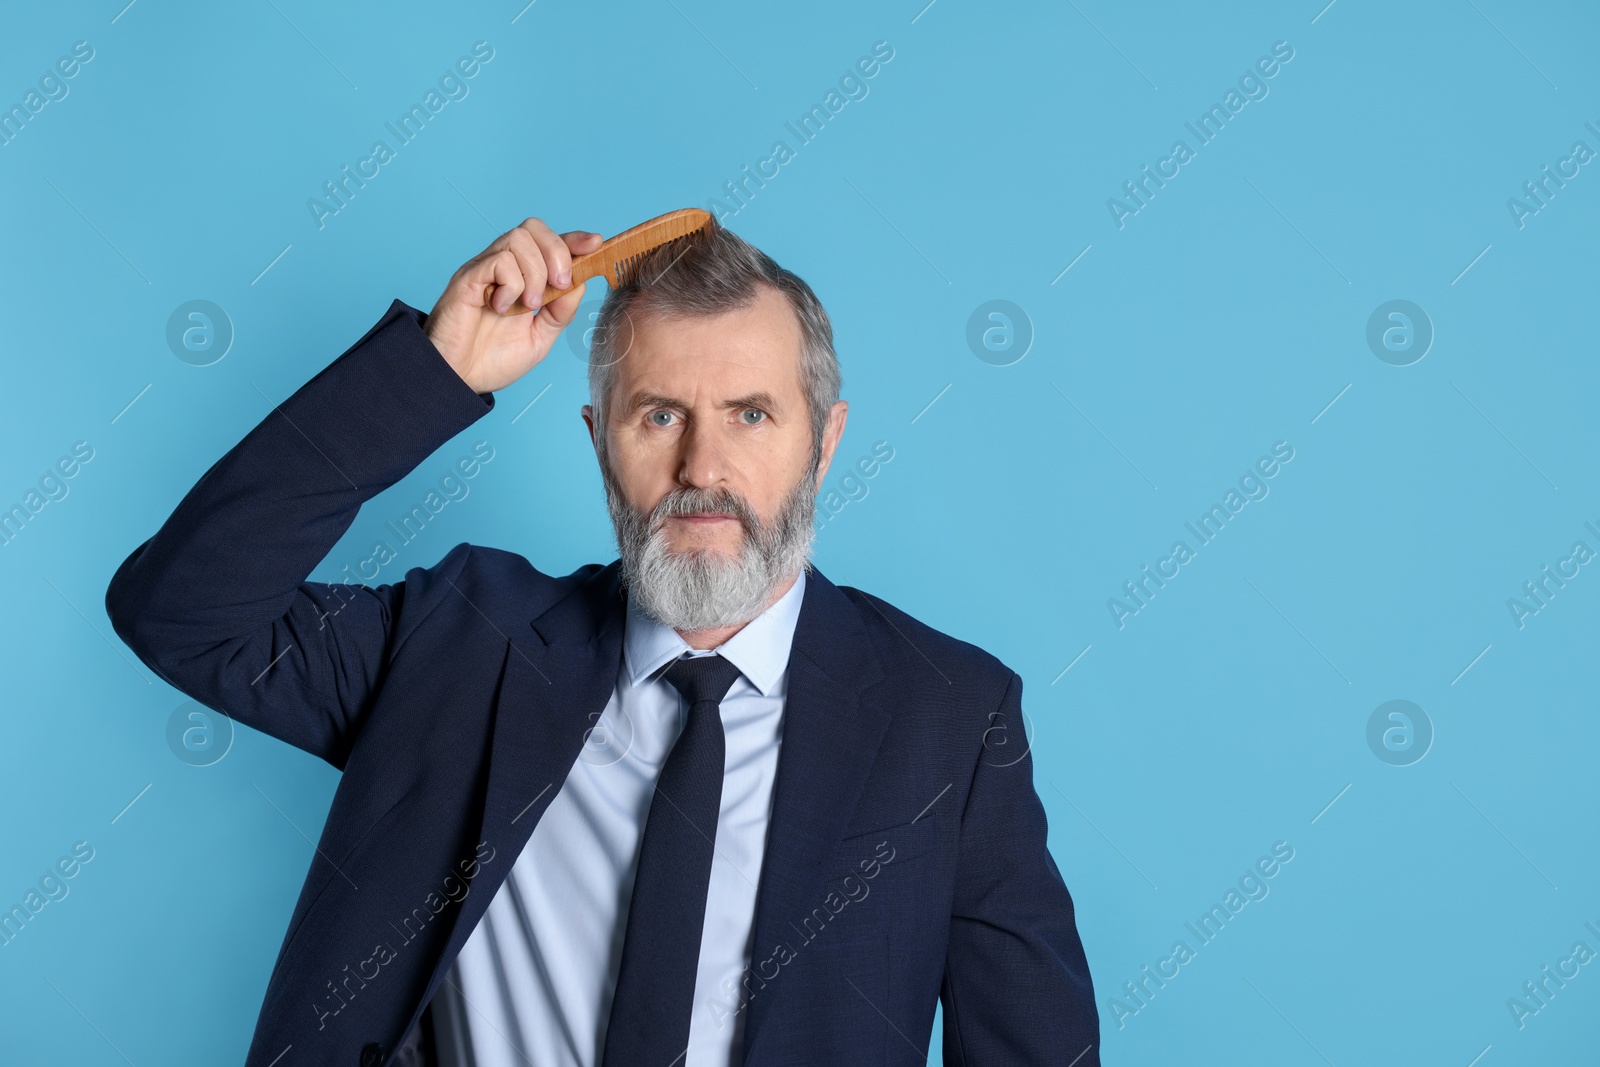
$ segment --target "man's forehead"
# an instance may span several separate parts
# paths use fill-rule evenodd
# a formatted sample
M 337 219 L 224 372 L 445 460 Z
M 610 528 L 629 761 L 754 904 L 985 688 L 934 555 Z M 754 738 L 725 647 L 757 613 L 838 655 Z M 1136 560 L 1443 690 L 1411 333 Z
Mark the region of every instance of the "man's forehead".
M 646 313 L 634 316 L 634 334 L 617 366 L 617 392 L 631 398 L 643 393 L 662 395 L 711 391 L 713 403 L 761 390 L 774 394 L 786 394 L 800 390 L 801 338 L 798 322 L 786 299 L 774 290 L 765 291 L 778 303 L 755 304 L 727 313 L 708 316 Z

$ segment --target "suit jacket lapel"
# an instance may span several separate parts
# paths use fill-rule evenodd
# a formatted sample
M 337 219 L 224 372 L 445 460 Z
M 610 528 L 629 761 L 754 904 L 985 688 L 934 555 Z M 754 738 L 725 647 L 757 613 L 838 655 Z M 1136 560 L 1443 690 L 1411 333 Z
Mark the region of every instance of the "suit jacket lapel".
M 588 734 L 614 691 L 622 653 L 624 606 L 619 581 L 620 564 L 615 562 L 597 571 L 531 623 L 537 641 L 518 636 L 509 642 L 495 703 L 483 820 L 478 840 L 493 847 L 497 862 L 463 902 L 442 959 L 452 962 L 481 917 L 577 759 Z M 438 967 L 430 987 L 430 996 L 448 967 Z
M 780 942 L 794 943 L 798 936 L 790 925 L 822 903 L 819 889 L 828 873 L 823 865 L 843 835 L 890 719 L 890 711 L 871 689 L 883 675 L 856 607 L 819 570 L 810 571 L 792 645 L 773 802 L 755 908 L 752 963 L 770 957 Z M 785 986 L 781 976 L 764 988 L 752 978 L 740 1062 L 748 1064 L 765 1020 Z

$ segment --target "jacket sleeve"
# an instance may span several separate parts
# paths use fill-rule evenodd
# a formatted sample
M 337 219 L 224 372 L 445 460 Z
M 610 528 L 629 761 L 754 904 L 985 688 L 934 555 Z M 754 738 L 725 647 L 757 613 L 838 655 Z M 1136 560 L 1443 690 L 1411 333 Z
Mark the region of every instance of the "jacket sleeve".
M 997 710 L 991 715 L 961 823 L 960 847 L 945 975 L 940 995 L 943 1008 L 943 1061 L 949 1067 L 1048 1065 L 1062 1067 L 1099 1067 L 1099 1029 L 1090 974 L 1076 926 L 1072 899 L 1047 846 L 1047 816 L 1033 784 L 1033 763 L 1025 736 L 1020 705 L 1022 682 L 1014 671 Z
M 402 478 L 438 448 L 494 407 L 493 394 L 478 394 L 451 368 L 421 329 L 425 315 L 397 300 L 367 334 L 272 411 L 200 478 L 161 527 L 122 562 L 109 583 L 104 604 L 115 631 L 153 672 L 195 700 L 342 768 L 396 636 L 403 608 L 413 617 L 427 606 L 407 581 L 375 587 L 305 580 L 351 525 L 361 504 Z M 435 570 L 461 565 L 465 545 Z M 413 586 L 429 572 L 412 571 L 406 576 Z

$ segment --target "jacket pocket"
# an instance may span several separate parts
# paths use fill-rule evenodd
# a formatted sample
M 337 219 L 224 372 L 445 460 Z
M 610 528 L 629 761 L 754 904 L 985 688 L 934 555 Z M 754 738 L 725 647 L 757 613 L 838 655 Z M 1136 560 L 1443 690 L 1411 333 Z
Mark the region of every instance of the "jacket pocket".
M 911 822 L 888 825 L 865 831 L 850 829 L 841 841 L 837 850 L 840 860 L 834 867 L 844 873 L 865 873 L 874 869 L 874 865 L 893 866 L 911 861 L 932 851 L 937 845 L 936 820 L 931 815 Z

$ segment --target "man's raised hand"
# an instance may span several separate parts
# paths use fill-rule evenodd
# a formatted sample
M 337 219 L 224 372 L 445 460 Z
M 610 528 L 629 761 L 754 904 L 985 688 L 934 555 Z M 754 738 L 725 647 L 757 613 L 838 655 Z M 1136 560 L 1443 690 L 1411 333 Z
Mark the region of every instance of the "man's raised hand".
M 557 234 L 538 218 L 530 218 L 501 236 L 455 272 L 423 328 L 439 352 L 473 390 L 481 394 L 497 391 L 517 381 L 544 358 L 563 329 L 572 321 L 584 294 L 585 283 L 579 283 L 541 309 L 538 304 L 547 283 L 562 289 L 570 285 L 571 257 L 595 251 L 604 241 L 599 233 L 580 230 Z M 531 315 L 503 315 L 518 299 L 538 313 Z M 485 292 L 493 284 L 493 306 L 485 303 Z

